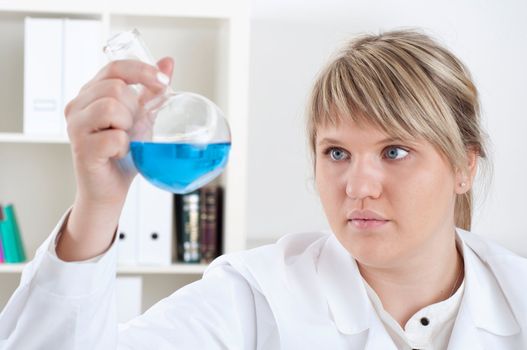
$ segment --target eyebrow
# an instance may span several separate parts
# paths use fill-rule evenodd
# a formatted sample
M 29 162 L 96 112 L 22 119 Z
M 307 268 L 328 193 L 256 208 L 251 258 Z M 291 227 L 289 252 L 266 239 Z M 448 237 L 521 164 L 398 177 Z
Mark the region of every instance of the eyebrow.
M 414 143 L 409 140 L 405 140 L 397 137 L 388 137 L 377 142 L 375 145 L 377 145 L 395 142 L 410 143 Z M 335 144 L 342 145 L 344 144 L 340 141 L 336 139 L 330 138 L 324 138 L 318 142 L 318 145 L 329 144 Z

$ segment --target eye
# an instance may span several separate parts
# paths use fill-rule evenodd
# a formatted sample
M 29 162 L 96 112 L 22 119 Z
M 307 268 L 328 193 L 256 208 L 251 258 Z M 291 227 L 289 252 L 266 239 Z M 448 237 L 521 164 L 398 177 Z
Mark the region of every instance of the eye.
M 331 159 L 335 161 L 339 161 L 345 159 L 346 155 L 346 152 L 343 150 L 338 148 L 332 147 L 330 147 L 324 151 L 324 154 L 329 155 Z
M 400 147 L 396 146 L 390 146 L 385 149 L 384 153 L 385 157 L 391 160 L 401 160 L 405 158 L 409 153 L 408 151 Z

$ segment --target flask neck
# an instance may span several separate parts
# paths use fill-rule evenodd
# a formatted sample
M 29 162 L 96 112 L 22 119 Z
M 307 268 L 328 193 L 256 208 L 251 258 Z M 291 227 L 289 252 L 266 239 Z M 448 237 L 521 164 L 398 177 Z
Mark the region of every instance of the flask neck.
M 138 60 L 151 65 L 155 65 L 155 61 L 142 39 L 138 29 L 132 29 L 134 30 L 124 31 L 119 33 L 110 38 L 103 50 L 107 58 L 111 61 L 129 59 Z
M 137 60 L 151 65 L 156 67 L 156 63 L 153 57 L 143 40 L 139 31 L 135 28 L 131 30 L 120 32 L 115 35 L 108 40 L 106 45 L 103 49 L 106 56 L 110 61 L 123 60 Z M 152 113 L 162 108 L 168 97 L 168 96 L 172 91 L 170 87 L 168 87 L 163 93 L 158 96 L 154 96 L 151 100 L 146 103 L 145 110 Z M 136 83 L 129 86 L 134 89 L 137 93 L 142 93 L 144 87 Z

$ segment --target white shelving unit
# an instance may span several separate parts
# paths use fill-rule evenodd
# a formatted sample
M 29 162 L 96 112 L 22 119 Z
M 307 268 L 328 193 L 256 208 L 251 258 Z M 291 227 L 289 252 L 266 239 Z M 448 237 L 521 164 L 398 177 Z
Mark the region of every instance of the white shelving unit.
M 223 109 L 230 123 L 232 135 L 232 147 L 228 166 L 220 181 L 225 188 L 223 253 L 244 249 L 246 244 L 245 229 L 246 185 L 247 113 L 249 22 L 247 3 L 242 0 L 181 0 L 177 1 L 99 0 L 92 1 L 64 0 L 33 1 L 25 0 L 0 0 L 0 87 L 0 202 L 14 203 L 28 258 L 33 258 L 36 249 L 50 233 L 60 218 L 73 202 L 75 191 L 75 183 L 69 141 L 63 137 L 31 137 L 23 134 L 24 17 L 28 16 L 54 18 L 81 18 L 101 20 L 104 30 L 100 48 L 111 34 L 124 29 L 138 28 L 155 57 L 172 56 L 176 62 L 172 85 L 174 89 L 200 93 L 214 101 Z M 207 265 L 174 264 L 166 267 L 144 266 L 119 266 L 118 274 L 144 276 L 143 309 L 185 284 L 200 278 Z M 0 310 L 17 285 L 24 264 L 0 264 Z

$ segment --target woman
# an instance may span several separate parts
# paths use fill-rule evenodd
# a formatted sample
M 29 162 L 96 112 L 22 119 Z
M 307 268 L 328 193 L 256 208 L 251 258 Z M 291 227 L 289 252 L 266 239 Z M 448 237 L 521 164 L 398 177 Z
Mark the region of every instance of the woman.
M 78 191 L 74 205 L 25 270 L 20 285 L 0 317 L 0 338 L 3 349 L 122 349 L 281 349 L 527 349 L 527 304 L 521 276 L 527 276 L 527 261 L 469 231 L 471 222 L 472 188 L 478 161 L 486 156 L 483 134 L 480 129 L 477 92 L 465 67 L 456 57 L 425 35 L 414 31 L 395 31 L 377 35 L 366 35 L 353 40 L 323 69 L 314 86 L 308 116 L 308 132 L 313 153 L 316 185 L 332 231 L 286 235 L 275 244 L 220 257 L 213 262 L 201 280 L 183 288 L 117 330 L 112 301 L 116 259 L 115 233 L 119 215 L 133 175 L 123 172 L 112 159 L 126 155 L 130 130 L 139 123 L 142 103 L 165 86 L 173 66 L 169 58 L 159 62 L 159 70 L 131 61 L 112 62 L 87 84 L 66 110 L 75 163 Z M 146 85 L 150 95 L 137 97 L 124 87 L 132 82 Z

